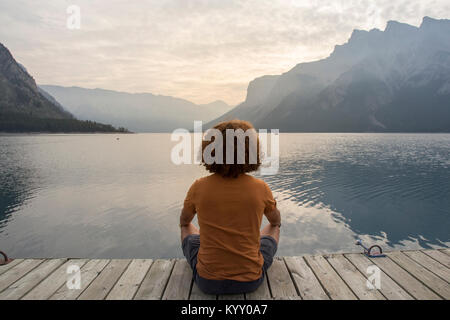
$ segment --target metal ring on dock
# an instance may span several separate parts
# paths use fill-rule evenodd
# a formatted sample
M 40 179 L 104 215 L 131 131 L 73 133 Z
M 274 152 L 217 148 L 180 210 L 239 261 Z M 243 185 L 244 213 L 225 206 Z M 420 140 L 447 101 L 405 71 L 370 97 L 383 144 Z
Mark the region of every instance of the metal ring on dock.
M 0 265 L 5 265 L 11 262 L 13 259 L 8 258 L 8 256 L 2 251 L 0 251 L 0 256 L 1 254 L 4 258 L 4 260 L 2 261 L 0 261 Z

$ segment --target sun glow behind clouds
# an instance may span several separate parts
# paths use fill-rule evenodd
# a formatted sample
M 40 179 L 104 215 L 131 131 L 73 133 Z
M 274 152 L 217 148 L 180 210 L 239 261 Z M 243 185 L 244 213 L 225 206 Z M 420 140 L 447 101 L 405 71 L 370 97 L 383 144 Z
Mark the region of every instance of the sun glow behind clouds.
M 220 98 L 230 104 L 237 104 L 245 98 L 248 82 L 259 76 L 286 72 L 298 63 L 323 58 L 329 55 L 336 44 L 341 44 L 347 41 L 353 29 L 384 28 L 388 19 L 419 25 L 424 15 L 436 18 L 450 18 L 450 5 L 447 0 L 424 1 L 420 0 L 341 0 L 337 1 L 267 0 L 180 0 L 102 1 L 80 0 L 61 1 L 1 0 L 0 5 L 0 39 L 35 78 L 40 84 L 74 85 L 91 88 L 97 87 L 130 92 L 149 92 L 185 98 L 197 103 L 207 103 Z M 67 7 L 74 4 L 81 8 L 81 30 L 70 30 L 66 29 Z

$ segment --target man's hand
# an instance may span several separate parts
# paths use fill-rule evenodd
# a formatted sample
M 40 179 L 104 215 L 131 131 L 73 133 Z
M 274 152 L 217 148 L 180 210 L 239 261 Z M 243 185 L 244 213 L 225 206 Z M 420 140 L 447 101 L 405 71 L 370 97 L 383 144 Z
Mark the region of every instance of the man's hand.
M 194 224 L 191 223 L 186 226 L 181 226 L 181 243 L 183 243 L 184 238 L 192 234 L 200 234 L 200 232 L 198 228 L 196 228 Z
M 280 212 L 276 206 L 273 211 L 268 213 L 265 213 L 266 217 L 271 225 L 274 226 L 281 226 L 281 216 Z

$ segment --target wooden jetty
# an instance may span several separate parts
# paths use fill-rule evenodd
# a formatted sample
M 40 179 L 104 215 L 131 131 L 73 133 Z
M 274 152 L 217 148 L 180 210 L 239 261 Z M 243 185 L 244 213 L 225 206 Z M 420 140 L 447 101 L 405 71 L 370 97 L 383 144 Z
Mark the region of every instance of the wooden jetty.
M 421 299 L 446 300 L 450 298 L 450 249 L 437 250 L 393 251 L 387 253 L 387 257 L 370 259 L 360 253 L 312 255 L 293 257 L 277 257 L 268 272 L 268 276 L 255 292 L 237 295 L 205 295 L 192 280 L 192 272 L 185 259 L 17 259 L 6 265 L 0 266 L 0 300 L 13 299 L 77 299 L 82 300 L 153 299 L 219 300 L 223 299 L 244 300 L 287 299 L 291 300 L 314 299 L 377 299 L 402 300 Z M 68 276 L 67 267 L 76 265 L 80 268 L 81 284 L 79 289 L 69 289 L 67 283 Z M 371 277 L 368 267 L 377 265 L 380 276 L 380 289 L 368 289 L 367 279 Z

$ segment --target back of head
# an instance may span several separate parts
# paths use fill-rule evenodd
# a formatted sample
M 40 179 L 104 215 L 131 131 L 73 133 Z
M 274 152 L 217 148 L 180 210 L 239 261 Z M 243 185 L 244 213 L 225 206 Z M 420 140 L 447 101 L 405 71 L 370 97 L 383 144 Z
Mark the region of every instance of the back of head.
M 237 177 L 241 174 L 258 170 L 261 164 L 261 160 L 259 140 L 258 136 L 254 127 L 250 122 L 236 119 L 219 123 L 212 128 L 206 131 L 202 143 L 202 163 L 209 172 L 216 173 L 224 177 Z

